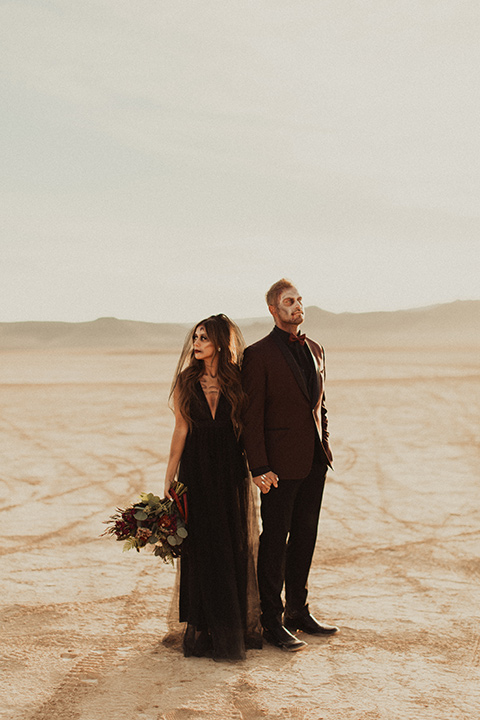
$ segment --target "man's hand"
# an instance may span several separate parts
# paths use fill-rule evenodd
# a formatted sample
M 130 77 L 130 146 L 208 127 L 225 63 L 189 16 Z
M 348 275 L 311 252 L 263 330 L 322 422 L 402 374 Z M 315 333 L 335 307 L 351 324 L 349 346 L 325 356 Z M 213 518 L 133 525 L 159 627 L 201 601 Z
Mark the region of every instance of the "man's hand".
M 276 488 L 278 484 L 279 479 L 277 475 L 271 471 L 270 471 L 261 475 L 253 477 L 253 482 L 261 491 L 264 494 L 268 493 L 272 485 Z

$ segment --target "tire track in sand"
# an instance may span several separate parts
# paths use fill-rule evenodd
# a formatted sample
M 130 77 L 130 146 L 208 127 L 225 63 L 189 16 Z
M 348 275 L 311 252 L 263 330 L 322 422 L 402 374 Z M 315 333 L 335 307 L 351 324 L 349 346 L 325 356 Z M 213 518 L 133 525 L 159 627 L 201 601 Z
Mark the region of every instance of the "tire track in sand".
M 97 685 L 107 666 L 114 659 L 116 652 L 114 647 L 101 650 L 91 650 L 70 669 L 60 684 L 54 691 L 50 698 L 46 701 L 28 717 L 28 720 L 71 720 L 78 720 L 81 716 L 80 703 L 92 687 Z

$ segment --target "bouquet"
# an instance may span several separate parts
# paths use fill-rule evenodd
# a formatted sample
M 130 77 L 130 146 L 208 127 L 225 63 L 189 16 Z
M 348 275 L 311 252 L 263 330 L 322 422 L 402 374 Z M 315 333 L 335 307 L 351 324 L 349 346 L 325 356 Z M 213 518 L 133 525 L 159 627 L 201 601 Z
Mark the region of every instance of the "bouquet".
M 123 552 L 134 548 L 138 551 L 147 545 L 152 546 L 154 554 L 173 565 L 174 558 L 180 557 L 182 544 L 188 533 L 186 526 L 188 515 L 186 488 L 182 483 L 177 482 L 170 490 L 172 500 L 166 498 L 162 499 L 158 496 L 151 493 L 141 493 L 140 501 L 128 507 L 124 510 L 117 508 L 115 513 L 105 523 L 109 526 L 102 535 L 112 535 L 119 541 L 124 541 Z

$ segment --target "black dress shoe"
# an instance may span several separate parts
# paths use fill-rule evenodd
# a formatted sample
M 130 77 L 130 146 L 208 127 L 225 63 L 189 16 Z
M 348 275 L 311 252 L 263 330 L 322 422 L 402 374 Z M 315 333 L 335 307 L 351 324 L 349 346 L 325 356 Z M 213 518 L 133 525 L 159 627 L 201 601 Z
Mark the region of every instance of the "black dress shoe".
M 309 613 L 306 614 L 286 615 L 284 618 L 284 624 L 287 629 L 293 632 L 299 630 L 312 635 L 331 635 L 339 631 L 339 627 L 320 623 Z
M 293 652 L 306 648 L 308 644 L 292 635 L 283 625 L 278 625 L 270 628 L 264 628 L 263 635 L 264 639 L 271 644 L 282 649 Z

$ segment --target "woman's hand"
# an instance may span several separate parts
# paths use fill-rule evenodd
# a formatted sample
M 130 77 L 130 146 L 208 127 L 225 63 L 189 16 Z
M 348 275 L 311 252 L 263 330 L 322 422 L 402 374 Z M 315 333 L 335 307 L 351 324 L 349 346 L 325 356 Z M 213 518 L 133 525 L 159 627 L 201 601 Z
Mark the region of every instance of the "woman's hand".
M 271 471 L 267 472 L 258 476 L 253 477 L 253 481 L 256 486 L 260 489 L 263 494 L 265 494 L 269 492 L 272 485 L 276 488 L 278 484 L 279 479 L 277 475 Z
M 170 489 L 174 483 L 167 478 L 165 479 L 164 488 L 164 497 L 166 497 L 171 500 L 173 499 L 171 495 L 170 494 Z

